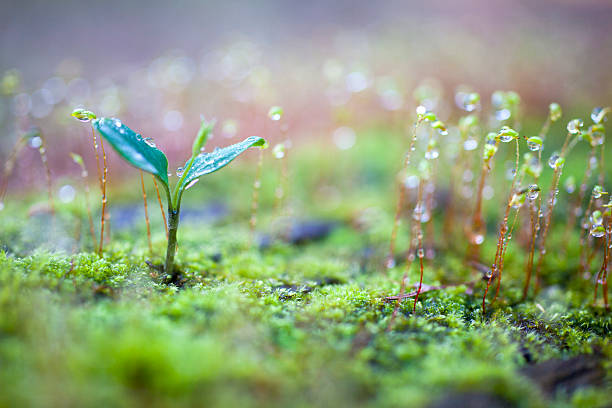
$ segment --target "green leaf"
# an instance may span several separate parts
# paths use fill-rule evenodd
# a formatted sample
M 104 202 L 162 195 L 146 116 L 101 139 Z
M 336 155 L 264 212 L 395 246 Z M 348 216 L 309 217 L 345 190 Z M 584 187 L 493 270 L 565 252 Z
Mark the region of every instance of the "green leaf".
M 166 156 L 161 150 L 157 149 L 150 139 L 145 139 L 141 136 L 123 124 L 119 119 L 111 118 L 103 118 L 92 121 L 92 125 L 112 146 L 117 152 L 121 156 L 129 163 L 137 168 L 150 173 L 154 175 L 168 187 L 168 162 Z
M 200 177 L 218 170 L 225 166 L 250 147 L 261 146 L 265 146 L 266 142 L 262 137 L 252 136 L 243 141 L 223 148 L 217 149 L 210 153 L 202 153 L 195 157 L 193 164 L 186 174 L 180 187 L 183 189 L 190 183 Z M 184 167 L 187 168 L 189 164 L 189 160 Z

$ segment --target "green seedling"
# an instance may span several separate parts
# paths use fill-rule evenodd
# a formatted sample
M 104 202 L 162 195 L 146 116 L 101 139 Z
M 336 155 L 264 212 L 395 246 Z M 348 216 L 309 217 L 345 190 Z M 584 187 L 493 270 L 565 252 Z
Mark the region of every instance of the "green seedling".
M 177 246 L 177 234 L 179 223 L 181 202 L 184 192 L 190 188 L 203 176 L 219 170 L 227 165 L 238 156 L 249 148 L 257 146 L 261 147 L 265 145 L 265 141 L 262 137 L 252 136 L 239 143 L 215 150 L 209 153 L 202 152 L 214 126 L 214 121 L 210 122 L 203 120 L 200 128 L 192 146 L 191 157 L 186 161 L 185 165 L 177 170 L 178 181 L 172 190 L 168 178 L 168 162 L 164 153 L 156 147 L 151 138 L 144 138 L 115 118 L 101 118 L 91 121 L 93 129 L 101 135 L 126 162 L 141 170 L 152 174 L 161 185 L 166 195 L 168 211 L 168 240 L 165 264 L 165 271 L 170 277 L 170 282 L 177 282 L 178 272 L 173 265 Z

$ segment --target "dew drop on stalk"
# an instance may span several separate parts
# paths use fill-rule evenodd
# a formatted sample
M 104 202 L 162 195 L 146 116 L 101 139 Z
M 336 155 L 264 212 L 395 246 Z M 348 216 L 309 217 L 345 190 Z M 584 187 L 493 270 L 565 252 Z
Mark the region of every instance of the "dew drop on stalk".
M 463 146 L 464 150 L 469 151 L 475 150 L 478 146 L 478 142 L 477 140 L 472 138 L 468 138 L 468 139 L 464 141 Z
M 564 184 L 564 185 L 566 192 L 570 194 L 574 192 L 576 188 L 576 184 L 575 179 L 573 176 L 571 176 L 567 178 Z
M 527 139 L 527 144 L 528 148 L 532 151 L 539 151 L 541 148 L 543 143 L 541 138 L 536 136 L 534 136 Z
M 592 193 L 593 199 L 598 199 L 604 194 L 603 187 L 599 185 L 597 185 L 593 187 Z
M 524 204 L 525 200 L 525 194 L 523 193 L 515 193 L 512 198 L 510 203 L 511 207 L 517 209 L 521 207 Z
M 591 228 L 590 233 L 593 237 L 599 238 L 604 236 L 605 234 L 605 228 L 601 225 L 595 225 Z
M 148 137 L 147 137 L 142 140 L 149 146 L 155 148 L 156 146 L 156 144 L 154 143 L 152 138 Z
M 386 261 L 385 264 L 386 268 L 390 269 L 396 266 L 396 263 L 393 257 L 389 257 Z
M 498 110 L 495 113 L 495 118 L 499 121 L 503 121 L 509 119 L 511 115 L 511 111 L 508 109 L 504 109 L 506 108 Z
M 557 166 L 560 159 L 560 157 L 558 153 L 553 153 L 549 159 L 548 162 L 549 167 L 553 168 L 554 170 Z
M 30 138 L 29 143 L 30 147 L 37 149 L 41 147 L 42 145 L 42 138 L 38 136 L 37 136 Z
M 284 144 L 280 143 L 282 144 L 277 144 L 273 149 L 273 153 L 274 157 L 278 159 L 282 159 L 285 155 L 285 148 Z
M 410 175 L 410 176 L 405 177 L 404 182 L 405 187 L 409 189 L 413 189 L 417 187 L 418 187 L 419 181 L 419 180 L 418 176 L 414 175 Z
M 425 106 L 421 105 L 420 105 L 416 108 L 416 112 L 419 119 L 421 119 L 426 112 L 427 112 L 427 108 Z
M 597 124 L 601 124 L 604 120 L 605 118 L 605 114 L 607 113 L 605 109 L 601 107 L 595 107 L 592 112 L 590 116 L 593 122 Z
M 182 176 L 184 172 L 184 168 L 183 167 L 179 167 L 176 172 L 176 174 L 179 178 L 180 177 Z
M 596 124 L 589 128 L 590 142 L 591 146 L 595 147 L 603 144 L 605 140 L 605 130 L 603 126 L 604 125 Z
M 534 184 L 535 185 L 530 185 L 527 190 L 527 197 L 529 200 L 533 200 L 537 199 L 540 190 L 538 186 Z
M 498 133 L 499 140 L 504 143 L 506 143 L 510 142 L 515 139 L 518 135 L 518 132 L 517 132 L 513 129 L 507 126 L 503 126 Z
M 550 119 L 553 123 L 554 122 L 560 119 L 562 115 L 562 110 L 559 104 L 557 103 L 551 103 L 549 106 L 549 113 Z
M 581 129 L 582 128 L 584 123 L 581 119 L 574 119 L 570 121 L 569 121 L 567 125 L 567 130 L 569 133 L 574 135 L 580 133 Z
M 589 218 L 590 223 L 594 226 L 603 224 L 603 217 L 601 211 L 597 210 L 595 211 L 593 211 L 593 212 Z
M 283 114 L 283 109 L 278 106 L 274 106 L 269 109 L 268 116 L 271 120 L 276 121 L 280 120 L 281 119 Z
M 439 151 L 436 149 L 432 149 L 425 152 L 425 158 L 429 160 L 431 160 L 435 159 L 439 157 Z
M 473 172 L 472 171 L 468 169 L 463 172 L 462 180 L 467 183 L 472 181 L 474 176 Z
M 76 191 L 73 186 L 72 186 L 68 184 L 64 185 L 59 189 L 58 196 L 61 202 L 66 203 L 73 201 L 76 195 Z

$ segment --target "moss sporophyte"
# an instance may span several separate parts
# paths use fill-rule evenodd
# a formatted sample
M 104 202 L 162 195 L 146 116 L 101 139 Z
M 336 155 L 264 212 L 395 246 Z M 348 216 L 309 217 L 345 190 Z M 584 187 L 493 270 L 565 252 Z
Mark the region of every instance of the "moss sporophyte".
M 94 114 L 88 115 L 87 111 L 77 110 L 72 114 L 80 120 L 91 120 L 92 129 L 101 135 L 125 161 L 144 172 L 151 173 L 161 185 L 166 195 L 168 214 L 168 243 L 164 270 L 170 277 L 171 282 L 177 281 L 178 273 L 174 267 L 174 261 L 177 245 L 177 234 L 180 217 L 180 210 L 183 193 L 190 188 L 203 176 L 221 169 L 250 147 L 265 147 L 266 142 L 263 138 L 256 136 L 249 137 L 241 142 L 209 152 L 204 152 L 204 147 L 216 122 L 203 119 L 199 130 L 193 143 L 191 155 L 184 165 L 177 170 L 178 181 L 172 190 L 169 184 L 168 177 L 168 162 L 164 153 L 156 147 L 151 138 L 144 138 L 125 125 L 118 118 L 95 118 Z

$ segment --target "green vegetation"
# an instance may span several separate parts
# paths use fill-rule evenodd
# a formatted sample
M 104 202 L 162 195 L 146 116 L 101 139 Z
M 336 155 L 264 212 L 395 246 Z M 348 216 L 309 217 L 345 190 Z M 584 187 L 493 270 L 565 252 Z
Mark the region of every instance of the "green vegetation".
M 560 107 L 552 105 L 546 121 L 517 120 L 520 109 L 518 94 L 501 92 L 494 101 L 495 130 L 487 128 L 479 94 L 469 92 L 462 98 L 464 115 L 443 122 L 422 104 L 417 109 L 417 119 L 408 136 L 383 125 L 360 129 L 354 148 L 330 151 L 330 142 L 309 142 L 294 148 L 288 161 L 282 143 L 270 153 L 283 161 L 279 163 L 260 150 L 258 171 L 248 157 L 217 176 L 206 177 L 206 186 L 183 200 L 182 193 L 201 177 L 222 167 L 249 147 L 263 145 L 263 138 L 251 138 L 229 147 L 201 154 L 213 124 L 203 121 L 189 159 L 179 172 L 175 189 L 170 191 L 166 157 L 160 150 L 115 119 L 94 119 L 93 126 L 129 164 L 154 175 L 168 196 L 169 240 L 162 228 L 153 230 L 149 253 L 142 223 L 126 222 L 137 196 L 132 182 L 111 184 L 107 241 L 100 255 L 90 213 L 102 208 L 90 208 L 86 193 L 56 206 L 55 214 L 30 211 L 39 196 L 24 196 L 21 204 L 9 198 L 0 216 L 0 384 L 0 406 L 319 406 L 434 406 L 478 400 L 493 406 L 605 407 L 611 405 L 612 345 L 609 339 L 612 317 L 607 309 L 607 270 L 612 216 L 603 184 L 595 177 L 605 173 L 601 119 L 583 132 L 573 120 L 558 155 Z M 581 182 L 592 190 L 587 206 L 564 183 L 560 172 L 582 176 L 584 159 L 595 156 L 594 170 Z M 259 194 L 258 241 L 253 242 L 251 216 L 254 176 Z M 193 216 L 213 203 L 222 203 L 226 212 L 204 221 Z M 175 269 L 173 265 L 181 200 L 185 217 Z M 325 222 L 325 232 L 303 233 L 308 219 Z M 580 225 L 567 229 L 567 211 L 583 210 Z M 278 215 L 279 185 L 287 211 Z M 537 287 L 529 293 L 531 269 L 535 270 Z M 598 283 L 605 291 L 601 299 L 592 297 Z M 164 247 L 167 253 L 165 269 L 159 266 Z M 541 153 L 552 156 L 547 170 Z M 271 120 L 283 112 L 270 109 Z M 495 295 L 485 295 L 494 282 Z M 497 149 L 506 142 L 512 149 Z M 83 158 L 72 156 L 81 167 Z

